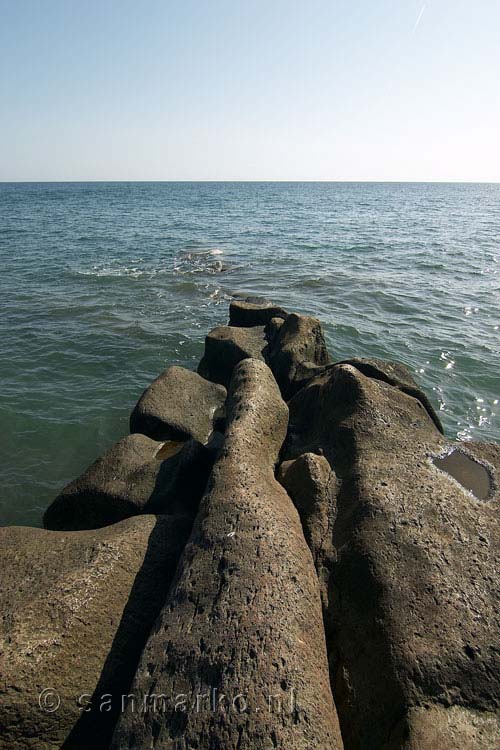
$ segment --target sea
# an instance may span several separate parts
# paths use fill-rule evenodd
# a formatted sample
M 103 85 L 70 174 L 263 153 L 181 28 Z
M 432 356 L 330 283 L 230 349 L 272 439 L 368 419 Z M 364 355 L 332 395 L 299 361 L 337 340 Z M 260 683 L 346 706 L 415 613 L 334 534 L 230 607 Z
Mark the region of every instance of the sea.
M 248 293 L 265 297 L 291 310 L 316 316 L 322 320 L 332 360 L 373 356 L 405 362 L 438 410 L 449 439 L 498 441 L 500 429 L 499 330 L 500 184 L 342 183 L 0 183 L 0 525 L 40 525 L 43 512 L 58 492 L 127 431 L 130 411 L 151 380 L 173 362 L 195 370 L 209 329 L 226 322 L 231 296 Z

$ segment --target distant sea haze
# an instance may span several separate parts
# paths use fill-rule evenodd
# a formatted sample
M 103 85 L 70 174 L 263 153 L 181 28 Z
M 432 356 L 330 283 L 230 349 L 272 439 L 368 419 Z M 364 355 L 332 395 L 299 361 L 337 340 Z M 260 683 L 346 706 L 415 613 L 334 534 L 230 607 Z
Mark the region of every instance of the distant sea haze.
M 317 316 L 323 323 L 333 361 L 353 356 L 373 356 L 406 362 L 437 408 L 449 438 L 499 440 L 499 302 L 500 184 L 328 183 L 4 183 L 0 185 L 0 330 L 3 353 L 0 363 L 1 473 L 0 524 L 40 524 L 43 511 L 62 487 L 127 431 L 129 414 L 145 386 L 171 362 L 195 369 L 207 329 L 227 321 L 227 304 L 232 294 L 245 292 L 264 296 L 292 310 Z

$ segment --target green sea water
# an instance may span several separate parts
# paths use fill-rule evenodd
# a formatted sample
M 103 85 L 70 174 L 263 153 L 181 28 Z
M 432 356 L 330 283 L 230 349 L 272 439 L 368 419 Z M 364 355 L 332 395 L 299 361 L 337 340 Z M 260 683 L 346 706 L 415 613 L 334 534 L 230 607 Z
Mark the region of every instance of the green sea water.
M 2 352 L 0 367 L 0 524 L 40 525 L 42 513 L 61 488 L 128 430 L 128 416 L 144 387 L 171 362 L 194 368 L 203 351 L 204 336 L 211 327 L 226 322 L 231 295 L 244 292 L 265 296 L 292 310 L 317 316 L 323 321 L 332 359 L 372 355 L 406 362 L 439 411 L 449 438 L 499 440 L 499 413 L 500 184 L 252 183 L 90 183 L 0 184 L 0 329 Z

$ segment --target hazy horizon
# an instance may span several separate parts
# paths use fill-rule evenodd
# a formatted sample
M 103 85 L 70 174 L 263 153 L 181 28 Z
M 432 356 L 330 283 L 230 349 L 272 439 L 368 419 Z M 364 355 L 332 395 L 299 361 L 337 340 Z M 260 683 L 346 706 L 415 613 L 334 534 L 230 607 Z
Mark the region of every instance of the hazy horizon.
M 496 183 L 500 181 L 500 149 L 498 145 L 500 97 L 498 93 L 500 5 L 492 0 L 481 0 L 472 6 L 463 0 L 405 0 L 397 5 L 391 0 L 315 0 L 311 3 L 257 0 L 250 7 L 219 0 L 208 5 L 192 0 L 181 3 L 146 0 L 140 6 L 131 0 L 88 1 L 85 5 L 58 0 L 42 4 L 29 0 L 15 4 L 2 0 L 0 87 L 3 107 L 0 171 L 0 182 L 433 182 Z
M 112 184 L 119 183 L 127 184 L 146 183 L 156 183 L 173 184 L 184 183 L 188 184 L 205 183 L 271 183 L 298 184 L 309 183 L 342 184 L 424 184 L 450 184 L 465 185 L 469 184 L 486 185 L 490 184 L 494 185 L 499 184 L 500 180 L 334 180 L 292 179 L 288 180 L 272 179 L 267 180 L 263 179 L 219 179 L 206 179 L 193 179 L 185 180 L 165 179 L 147 180 L 135 179 L 127 180 L 104 179 L 86 180 L 74 179 L 60 180 L 56 179 L 38 180 L 0 180 L 0 184 L 75 184 L 108 183 Z

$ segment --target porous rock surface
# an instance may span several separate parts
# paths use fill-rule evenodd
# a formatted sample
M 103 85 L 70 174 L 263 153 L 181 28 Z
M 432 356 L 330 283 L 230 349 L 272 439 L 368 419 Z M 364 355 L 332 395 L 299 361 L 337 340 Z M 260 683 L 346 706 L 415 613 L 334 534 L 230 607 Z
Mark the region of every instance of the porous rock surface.
M 311 317 L 291 313 L 277 329 L 267 356 L 267 360 L 279 385 L 284 398 L 288 400 L 297 391 L 312 377 L 317 373 L 317 367 L 328 364 L 329 358 L 323 332 L 319 320 Z
M 22 529 L 1 529 L 0 570 L 5 578 L 1 598 L 0 750 L 96 750 L 121 749 L 216 750 L 496 750 L 500 747 L 499 530 L 500 445 L 449 442 L 429 399 L 403 364 L 356 357 L 332 365 L 318 320 L 291 313 L 261 299 L 249 298 L 231 304 L 230 324 L 209 333 L 198 375 L 171 367 L 145 392 L 134 413 L 132 428 L 169 438 L 164 442 L 136 432 L 118 443 L 62 492 L 45 514 L 45 525 L 63 529 L 100 529 L 75 533 Z M 61 709 L 53 713 L 38 711 L 38 694 L 47 686 L 61 692 Z M 74 687 L 93 695 L 90 712 L 74 704 Z M 97 698 L 111 694 L 113 710 L 98 710 Z
M 243 750 L 341 748 L 341 742 L 329 684 L 318 584 L 296 511 L 290 499 L 274 478 L 274 466 L 287 429 L 287 410 L 269 368 L 258 360 L 246 360 L 237 365 L 230 388 L 226 438 L 166 604 L 143 654 L 132 689 L 134 695 L 165 695 L 165 711 L 139 714 L 131 710 L 120 717 L 112 748 L 239 748 Z M 180 695 L 185 696 L 186 708 L 175 707 Z
M 443 428 L 439 417 L 427 396 L 421 388 L 416 383 L 409 369 L 402 363 L 370 358 L 355 357 L 336 364 L 349 364 L 353 366 L 365 375 L 385 382 L 418 399 L 426 409 L 439 431 L 443 433 Z
M 204 354 L 198 367 L 198 373 L 208 380 L 228 386 L 235 366 L 243 359 L 252 358 L 264 361 L 264 354 L 267 344 L 264 326 L 243 327 L 233 326 L 220 326 L 210 331 L 206 337 Z
M 284 309 L 262 298 L 254 297 L 247 297 L 240 299 L 233 299 L 230 304 L 229 313 L 229 325 L 246 327 L 257 326 L 264 326 L 268 324 L 272 318 L 286 319 L 288 314 Z
M 303 452 L 324 453 L 338 480 L 337 497 L 330 497 L 336 485 L 323 480 L 323 490 L 314 492 L 332 515 L 334 551 L 328 579 L 329 594 L 326 617 L 331 679 L 346 748 L 418 749 L 469 747 L 496 748 L 499 729 L 497 714 L 500 702 L 499 623 L 499 554 L 498 489 L 484 503 L 448 474 L 434 466 L 431 458 L 451 449 L 420 401 L 383 381 L 368 378 L 352 365 L 339 365 L 307 385 L 290 403 L 290 432 L 285 457 L 296 460 L 295 473 L 305 475 Z M 491 475 L 491 488 L 497 488 L 500 453 L 497 446 L 482 450 L 475 445 L 470 455 L 481 456 Z M 316 535 L 308 531 L 315 558 L 322 557 L 320 538 L 325 528 L 331 534 L 322 514 L 318 513 Z M 283 483 L 289 486 L 294 464 L 285 467 Z
M 141 433 L 155 440 L 187 440 L 192 438 L 205 444 L 214 430 L 214 424 L 223 416 L 226 390 L 222 385 L 210 382 L 196 373 L 177 366 L 171 366 L 158 376 L 144 392 L 133 410 L 130 420 L 130 433 Z
M 328 641 L 333 637 L 332 610 L 330 599 L 331 595 L 329 583 L 332 567 L 336 559 L 336 551 L 333 545 L 333 530 L 337 512 L 336 506 L 339 487 L 339 480 L 325 456 L 312 453 L 304 453 L 296 459 L 282 462 L 279 468 L 277 477 L 292 499 L 300 515 L 306 541 L 312 553 L 320 587 L 326 636 Z
M 66 486 L 44 513 L 44 526 L 49 529 L 74 530 L 98 528 L 141 513 L 175 513 L 183 509 L 193 509 L 203 493 L 215 456 L 213 441 L 207 447 L 193 440 L 185 442 L 159 442 L 138 433 L 127 436 L 119 441 L 99 458 L 79 477 Z
M 57 532 L 21 527 L 0 527 L 0 651 L 1 667 L 0 690 L 0 750 L 78 750 L 107 748 L 123 695 L 127 694 L 144 643 L 163 603 L 191 524 L 187 518 L 144 516 L 127 520 L 97 531 L 77 532 Z

